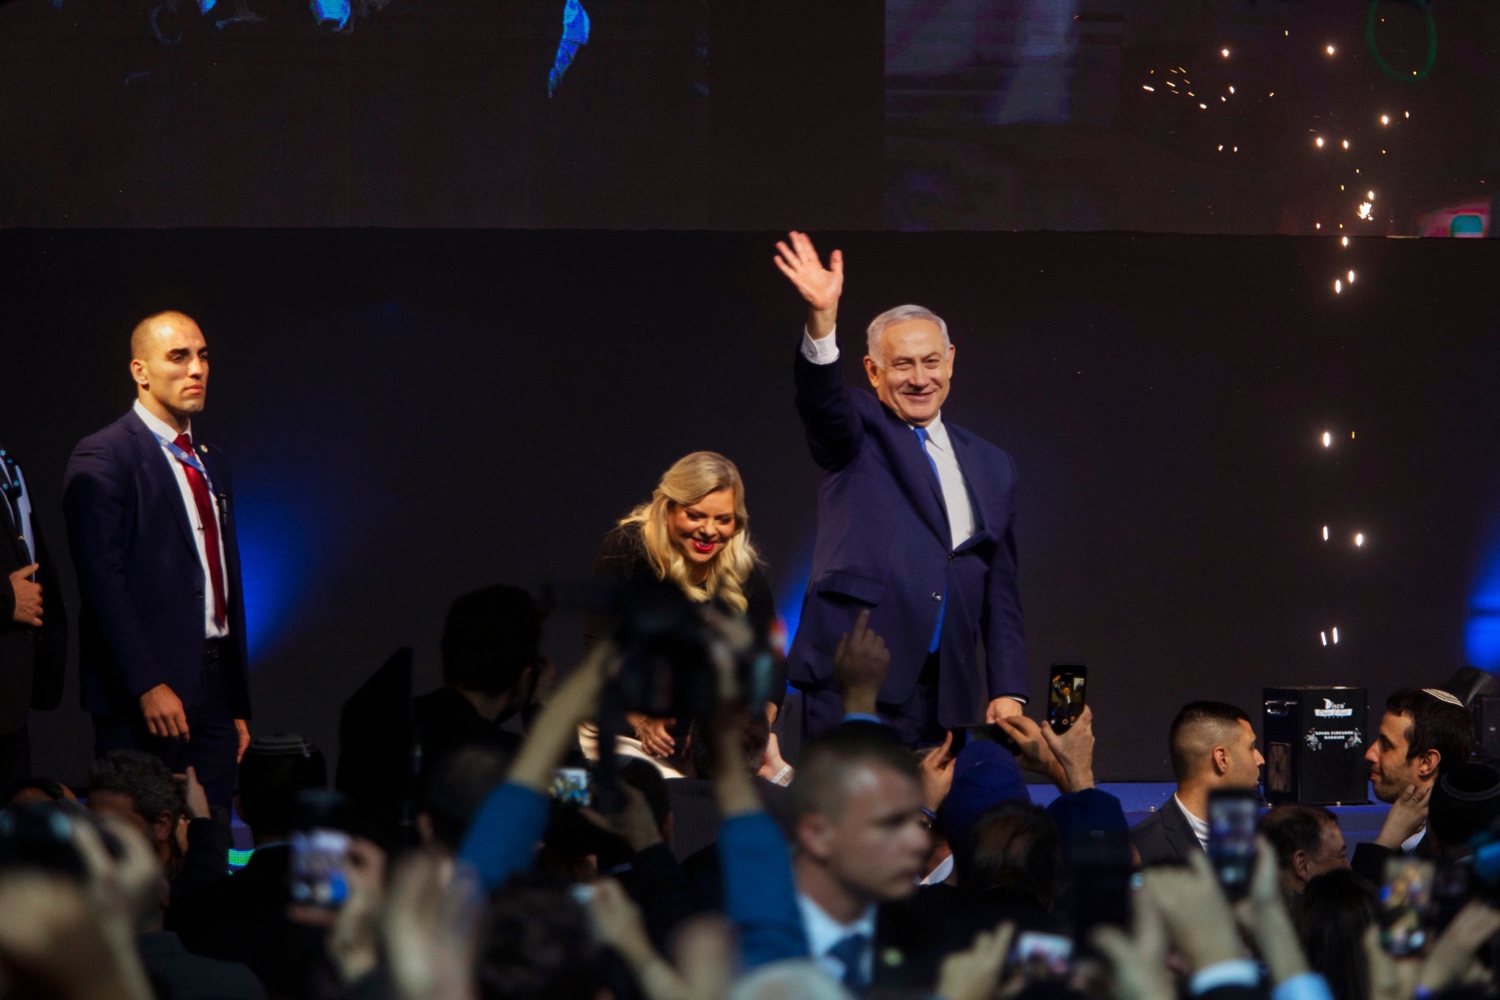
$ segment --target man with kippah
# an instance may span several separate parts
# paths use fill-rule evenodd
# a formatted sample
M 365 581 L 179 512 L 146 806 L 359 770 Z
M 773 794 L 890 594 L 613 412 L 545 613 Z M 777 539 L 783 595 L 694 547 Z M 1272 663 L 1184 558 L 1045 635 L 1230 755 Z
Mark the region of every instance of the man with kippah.
M 1370 783 L 1376 798 L 1392 806 L 1374 843 L 1357 846 L 1351 867 L 1378 885 L 1384 881 L 1384 861 L 1396 852 L 1436 856 L 1436 846 L 1425 836 L 1429 796 L 1437 779 L 1467 761 L 1476 747 L 1473 717 L 1457 696 L 1439 688 L 1401 689 L 1389 696 L 1378 733 L 1364 756 L 1371 766 Z

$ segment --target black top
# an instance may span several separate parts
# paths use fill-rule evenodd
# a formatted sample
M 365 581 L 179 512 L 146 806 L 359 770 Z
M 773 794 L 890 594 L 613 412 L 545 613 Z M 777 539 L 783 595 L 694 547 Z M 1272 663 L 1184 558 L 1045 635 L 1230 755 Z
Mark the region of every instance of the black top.
M 626 582 L 638 576 L 655 576 L 655 571 L 646 553 L 638 524 L 619 525 L 606 534 L 591 569 L 591 575 Z M 746 615 L 759 638 L 768 635 L 775 618 L 775 607 L 771 589 L 760 567 L 755 566 L 742 587 L 747 601 Z M 585 648 L 589 649 L 598 641 L 610 636 L 618 624 L 616 616 L 601 614 L 588 614 L 585 619 Z
M 591 569 L 591 576 L 625 582 L 640 576 L 655 577 L 655 571 L 646 553 L 638 524 L 619 525 L 606 534 Z M 742 588 L 747 601 L 746 615 L 759 640 L 765 641 L 770 634 L 776 615 L 772 591 L 759 565 L 753 567 Z M 584 617 L 584 646 L 586 653 L 599 641 L 612 635 L 619 623 L 618 616 L 591 612 Z M 785 695 L 786 683 L 786 666 L 780 650 L 775 650 L 774 675 L 771 680 L 769 701 L 780 706 Z

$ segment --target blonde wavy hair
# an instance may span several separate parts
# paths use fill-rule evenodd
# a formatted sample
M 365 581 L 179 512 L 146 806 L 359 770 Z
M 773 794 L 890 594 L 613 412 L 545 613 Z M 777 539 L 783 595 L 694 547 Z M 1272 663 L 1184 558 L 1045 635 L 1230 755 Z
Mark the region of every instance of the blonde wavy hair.
M 700 450 L 678 460 L 664 473 L 650 500 L 636 507 L 618 523 L 622 526 L 638 525 L 645 553 L 658 578 L 671 581 L 695 601 L 718 599 L 737 612 L 745 613 L 748 603 L 743 588 L 759 557 L 750 539 L 742 478 L 734 463 L 719 453 Z M 689 561 L 671 538 L 668 519 L 676 509 L 697 503 L 708 494 L 728 488 L 734 499 L 735 533 L 709 565 L 709 573 L 701 589 L 689 578 Z

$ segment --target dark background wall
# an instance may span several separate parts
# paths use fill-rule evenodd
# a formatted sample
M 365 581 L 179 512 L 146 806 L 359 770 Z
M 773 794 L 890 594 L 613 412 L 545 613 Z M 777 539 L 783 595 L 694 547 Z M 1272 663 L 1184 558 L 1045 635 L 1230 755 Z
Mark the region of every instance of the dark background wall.
M 9 388 L 0 400 L 0 435 L 28 467 L 47 534 L 63 541 L 57 494 L 72 445 L 128 408 L 127 331 L 148 310 L 179 307 L 200 319 L 214 355 L 210 402 L 196 430 L 225 448 L 234 464 L 247 572 L 257 730 L 296 729 L 331 748 L 341 701 L 398 643 L 415 645 L 423 684 L 435 684 L 441 616 L 456 593 L 500 580 L 528 585 L 583 575 L 600 536 L 679 454 L 713 447 L 738 461 L 748 482 L 752 526 L 785 606 L 792 607 L 814 528 L 815 475 L 791 405 L 790 365 L 799 329 L 798 299 L 771 265 L 773 234 L 228 230 L 0 233 L 0 296 Z M 925 302 L 948 318 L 959 352 L 948 417 L 1012 451 L 1021 470 L 1018 531 L 1034 693 L 1052 660 L 1076 657 L 1090 664 L 1104 779 L 1164 779 L 1164 728 L 1181 701 L 1214 696 L 1255 709 L 1263 684 L 1336 682 L 1369 686 L 1373 700 L 1410 681 L 1438 681 L 1463 661 L 1468 608 L 1500 540 L 1500 411 L 1493 405 L 1500 369 L 1493 243 L 1371 240 L 1349 247 L 1297 239 L 1030 234 L 816 234 L 820 249 L 844 248 L 850 270 L 841 337 L 851 378 L 867 317 L 897 301 Z M 89 724 L 76 707 L 76 675 L 62 710 L 34 718 L 38 768 L 76 781 L 88 763 Z M 560 618 L 549 627 L 548 649 L 566 663 L 579 649 L 578 621 Z M 1357 266 L 1357 283 L 1335 296 L 1331 279 Z M 1342 641 L 1324 648 L 1317 635 L 1335 625 Z

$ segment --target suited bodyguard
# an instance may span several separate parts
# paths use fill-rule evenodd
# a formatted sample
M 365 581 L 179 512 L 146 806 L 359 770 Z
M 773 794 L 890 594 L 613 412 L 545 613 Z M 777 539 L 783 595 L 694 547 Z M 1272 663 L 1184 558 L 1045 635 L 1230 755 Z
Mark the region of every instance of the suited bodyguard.
M 951 381 L 954 353 L 944 321 L 922 306 L 900 306 L 872 321 L 864 366 L 875 395 L 844 385 L 834 329 L 843 280 L 842 254 L 835 249 L 826 270 L 807 236 L 793 232 L 775 262 L 809 303 L 808 321 L 795 363 L 796 403 L 813 457 L 824 473 L 819 485 L 817 539 L 800 624 L 787 662 L 790 681 L 804 692 L 804 729 L 811 737 L 839 725 L 841 705 L 832 684 L 832 661 L 839 642 L 862 610 L 870 610 L 869 627 L 884 636 L 892 654 L 892 668 L 878 699 L 879 714 L 911 747 L 941 744 L 944 730 L 1018 716 L 1026 699 L 1027 673 L 1014 534 L 1016 469 L 1008 453 L 942 418 Z
M 0 531 L 5 535 L 0 541 L 0 787 L 31 773 L 28 709 L 51 710 L 60 704 L 65 675 L 68 623 L 53 562 L 39 525 L 33 517 L 33 499 L 19 463 L 8 450 L 0 446 Z
M 81 596 L 80 665 L 82 704 L 94 717 L 96 754 L 127 746 L 159 755 L 176 774 L 193 765 L 213 807 L 228 807 L 234 792 L 237 762 L 249 740 L 250 711 L 244 605 L 229 464 L 220 451 L 194 438 L 192 420 L 205 406 L 209 370 L 208 347 L 198 324 L 179 312 L 164 312 L 144 319 L 132 332 L 130 369 L 137 386 L 137 402 L 123 417 L 79 443 L 66 466 L 63 503 Z

